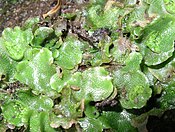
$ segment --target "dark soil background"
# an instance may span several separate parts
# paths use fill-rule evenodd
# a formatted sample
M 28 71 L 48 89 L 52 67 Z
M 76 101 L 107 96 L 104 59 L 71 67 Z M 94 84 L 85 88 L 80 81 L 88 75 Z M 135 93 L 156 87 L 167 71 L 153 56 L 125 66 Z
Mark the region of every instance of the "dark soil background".
M 57 4 L 57 0 L 0 0 L 0 34 L 1 34 L 4 28 L 8 27 L 21 26 L 28 18 L 33 17 L 39 16 L 41 20 L 43 19 L 42 16 L 43 14 L 48 12 L 51 9 Z M 148 122 L 146 126 L 149 132 L 174 132 L 175 130 L 175 110 L 171 110 L 166 112 L 160 118 L 152 116 L 148 118 Z M 54 15 L 58 17 L 58 13 Z M 65 1 L 64 1 L 65 3 L 67 2 Z M 53 20 L 56 21 L 56 19 Z
M 0 0 L 0 33 L 2 32 L 5 27 L 13 27 L 19 25 L 17 26 L 21 26 L 28 18 L 33 17 L 40 16 L 41 20 L 42 18 L 42 14 L 46 13 L 47 12 L 55 5 L 57 0 Z

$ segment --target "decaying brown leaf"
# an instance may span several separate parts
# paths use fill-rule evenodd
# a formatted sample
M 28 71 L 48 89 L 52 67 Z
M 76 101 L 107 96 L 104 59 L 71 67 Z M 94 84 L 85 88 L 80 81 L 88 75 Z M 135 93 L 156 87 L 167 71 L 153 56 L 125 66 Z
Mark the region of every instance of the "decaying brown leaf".
M 57 3 L 55 7 L 45 14 L 43 14 L 43 18 L 47 18 L 46 17 L 51 15 L 55 13 L 60 9 L 61 5 L 61 0 L 57 0 Z

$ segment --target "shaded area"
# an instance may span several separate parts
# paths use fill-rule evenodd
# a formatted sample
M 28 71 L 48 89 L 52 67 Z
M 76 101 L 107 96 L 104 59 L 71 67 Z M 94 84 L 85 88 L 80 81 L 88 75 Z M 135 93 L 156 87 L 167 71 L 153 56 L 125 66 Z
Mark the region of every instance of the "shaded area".
M 167 111 L 163 114 L 161 118 L 159 118 L 155 116 L 150 116 L 148 119 L 147 128 L 149 132 L 173 132 L 175 129 L 175 110 L 169 110 Z

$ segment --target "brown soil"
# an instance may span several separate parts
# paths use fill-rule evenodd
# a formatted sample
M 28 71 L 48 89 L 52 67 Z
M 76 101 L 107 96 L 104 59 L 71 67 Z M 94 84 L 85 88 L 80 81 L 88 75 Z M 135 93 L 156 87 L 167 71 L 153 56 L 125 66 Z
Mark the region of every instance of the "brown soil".
M 0 1 L 0 34 L 6 26 L 7 27 L 21 26 L 28 18 L 33 17 L 39 16 L 42 20 L 42 14 L 46 13 L 47 12 L 56 4 L 56 0 L 24 0 L 15 4 L 10 4 L 10 6 L 7 2 L 3 1 Z

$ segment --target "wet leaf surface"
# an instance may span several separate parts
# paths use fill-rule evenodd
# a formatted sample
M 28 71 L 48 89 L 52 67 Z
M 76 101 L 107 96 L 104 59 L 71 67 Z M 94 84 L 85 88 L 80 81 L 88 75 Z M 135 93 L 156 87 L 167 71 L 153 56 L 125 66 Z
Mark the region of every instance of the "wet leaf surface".
M 41 96 L 39 97 L 35 95 L 30 93 L 30 91 L 20 91 L 19 93 L 18 91 L 18 96 L 17 98 L 12 100 L 8 100 L 3 104 L 2 109 L 4 118 L 6 118 L 9 123 L 17 126 L 28 125 L 31 127 L 29 128 L 31 131 L 42 130 L 44 131 L 49 130 L 54 130 L 49 126 L 48 122 L 44 122 L 44 120 L 48 120 L 49 116 L 48 113 L 51 109 L 53 105 L 53 101 L 49 98 L 45 96 Z
M 47 93 L 52 95 L 51 87 L 49 83 L 50 83 L 50 79 L 53 74 L 56 73 L 56 70 L 53 64 L 52 52 L 45 48 L 44 48 L 40 50 L 39 49 L 38 53 L 33 56 L 32 60 L 29 61 L 25 60 L 19 63 L 17 67 L 17 71 L 15 75 L 15 78 L 27 85 L 33 89 L 35 93 Z
M 133 132 L 137 132 L 137 129 L 131 125 L 132 119 L 132 114 L 130 114 L 126 111 L 124 109 L 121 113 L 111 112 L 103 112 L 101 117 L 99 117 L 99 119 L 102 123 L 104 127 L 109 129 L 110 127 L 112 130 L 113 131 L 124 131 L 129 132 L 129 131 Z
M 174 47 L 174 32 L 173 32 L 175 27 L 174 24 L 175 21 L 173 17 L 169 16 L 165 16 L 161 18 L 160 18 L 153 22 L 150 26 L 146 27 L 143 35 L 146 36 L 147 36 L 143 42 L 144 45 L 149 46 L 147 47 L 149 48 L 145 47 L 145 64 L 150 65 L 156 65 L 161 63 L 165 61 L 170 57 L 173 55 Z M 160 24 L 163 28 L 157 32 L 157 28 L 158 30 L 160 26 Z
M 61 48 L 59 50 L 59 55 L 57 59 L 56 57 L 56 63 L 61 67 L 67 69 L 72 69 L 77 65 L 80 63 L 81 63 L 82 57 L 82 52 L 80 48 L 81 42 L 77 40 L 75 39 L 77 38 L 72 37 L 69 37 L 65 39 L 67 40 L 63 43 L 63 44 Z
M 80 73 L 75 74 L 72 78 L 70 82 L 70 85 L 76 86 L 80 88 L 80 90 L 74 92 L 75 97 L 79 100 L 84 99 L 86 100 L 97 101 L 103 100 L 110 96 L 110 95 L 113 91 L 113 86 L 111 80 L 112 79 L 108 74 L 108 73 L 104 68 L 100 67 L 94 67 L 96 68 L 91 68 L 83 72 L 82 74 Z
M 15 60 L 19 60 L 22 59 L 23 56 L 25 51 L 28 47 L 28 45 L 31 41 L 33 39 L 33 35 L 30 29 L 23 31 L 19 28 L 21 27 L 15 27 L 14 29 L 8 28 L 5 29 L 2 34 L 2 40 L 1 42 L 4 46 L 7 52 L 11 58 Z

